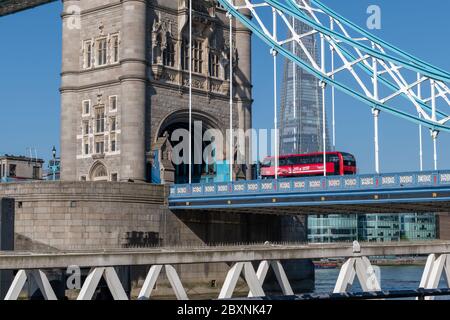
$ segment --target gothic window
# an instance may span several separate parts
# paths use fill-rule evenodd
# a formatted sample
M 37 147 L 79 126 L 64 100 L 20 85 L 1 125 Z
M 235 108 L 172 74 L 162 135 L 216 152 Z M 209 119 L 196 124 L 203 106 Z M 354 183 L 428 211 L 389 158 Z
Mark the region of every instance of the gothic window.
M 89 153 L 89 145 L 87 141 L 85 141 L 83 148 L 84 148 L 83 153 L 84 151 L 84 155 L 88 155 Z
M 112 132 L 116 131 L 116 117 L 111 117 L 110 120 L 110 131 Z
M 117 110 L 118 98 L 117 96 L 112 96 L 109 98 L 110 106 L 110 110 L 114 111 Z
M 88 40 L 89 41 L 85 41 L 84 46 L 84 68 L 91 68 L 92 66 L 92 51 L 93 47 L 92 45 L 92 41 Z
M 110 143 L 111 143 L 111 152 L 115 152 L 116 150 L 116 141 L 113 137 Z
M 192 60 L 193 66 L 193 72 L 200 73 L 202 73 L 203 57 L 202 42 L 198 40 L 194 40 L 193 43 L 193 48 L 192 52 L 193 56 L 193 62 Z
M 175 49 L 174 44 L 171 39 L 168 39 L 167 42 L 166 47 L 163 51 L 163 63 L 165 66 L 174 67 L 175 63 Z
M 220 59 L 218 54 L 212 51 L 211 51 L 209 55 L 209 75 L 212 77 L 216 77 L 217 79 L 220 75 Z
M 107 62 L 107 40 L 108 39 L 105 38 L 97 40 L 97 65 L 100 66 L 105 65 Z
M 182 69 L 185 70 L 189 70 L 189 44 L 188 40 L 184 39 L 183 41 L 182 50 Z
M 84 121 L 83 124 L 83 133 L 84 135 L 88 135 L 89 133 L 89 121 Z
M 111 50 L 112 48 L 111 61 L 112 63 L 116 63 L 119 62 L 119 36 L 117 35 L 113 35 L 111 38 Z
M 105 130 L 105 113 L 104 108 L 98 108 L 96 111 L 96 133 L 103 133 Z
M 196 73 L 203 73 L 203 46 L 202 41 L 195 39 L 192 42 L 192 71 Z M 183 70 L 189 70 L 189 58 L 190 54 L 189 45 L 189 41 L 185 39 L 183 42 L 182 57 L 182 64 Z
M 96 154 L 103 154 L 104 152 L 104 141 L 98 141 L 100 142 L 96 142 Z
M 82 106 L 83 104 L 83 109 L 82 111 L 83 115 L 89 115 L 90 113 L 90 100 L 85 100 L 84 102 L 83 100 Z
M 106 167 L 101 163 L 96 163 L 93 168 L 92 168 L 90 177 L 92 181 L 107 181 L 108 179 L 108 175 Z

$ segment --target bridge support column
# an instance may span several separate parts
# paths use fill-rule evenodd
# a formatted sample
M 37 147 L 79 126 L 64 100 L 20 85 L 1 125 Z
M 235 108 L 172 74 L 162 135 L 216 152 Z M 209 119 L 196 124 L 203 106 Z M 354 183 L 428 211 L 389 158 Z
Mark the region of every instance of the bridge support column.
M 100 281 L 103 276 L 106 281 L 108 287 L 115 301 L 116 300 L 129 300 L 126 294 L 114 268 L 112 267 L 100 267 L 92 269 L 85 281 L 79 294 L 76 300 L 91 300 Z
M 432 254 L 428 256 L 427 260 L 421 280 L 420 284 L 420 288 L 429 289 L 437 289 L 443 273 L 446 275 L 447 285 L 450 289 L 450 254 L 442 254 L 440 255 L 436 254 Z M 431 296 L 424 299 L 428 300 L 432 300 L 435 298 Z
M 376 275 L 374 268 L 367 257 L 362 256 L 360 257 L 354 257 L 347 260 L 342 267 L 335 286 L 333 293 L 346 293 L 353 284 L 355 277 L 357 277 L 361 286 L 362 290 L 365 292 L 377 291 L 381 291 L 381 288 L 379 280 Z
M 27 271 L 23 270 L 19 270 L 16 275 L 5 297 L 5 300 L 17 300 L 27 280 L 33 277 L 37 284 L 45 300 L 58 300 L 45 273 L 40 270 Z
M 150 269 L 139 294 L 138 299 L 141 300 L 148 300 L 150 297 L 161 272 L 163 267 L 162 265 L 153 265 Z M 165 265 L 164 267 L 167 277 L 176 296 L 178 300 L 189 300 L 185 290 L 182 284 L 177 272 L 173 266 L 169 265 Z

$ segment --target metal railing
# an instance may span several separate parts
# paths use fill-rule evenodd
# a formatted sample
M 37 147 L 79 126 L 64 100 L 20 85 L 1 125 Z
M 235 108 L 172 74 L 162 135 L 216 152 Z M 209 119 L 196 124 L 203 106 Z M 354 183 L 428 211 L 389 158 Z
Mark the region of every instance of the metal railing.
M 288 178 L 275 180 L 258 180 L 200 184 L 193 184 L 173 185 L 170 189 L 170 198 L 174 199 L 188 197 L 216 197 L 234 195 L 269 194 L 292 193 L 302 193 L 322 191 L 341 191 L 364 190 L 412 189 L 438 187 L 446 187 L 450 186 L 450 171 L 432 171 L 428 172 L 419 172 L 403 173 L 362 175 L 340 176 Z

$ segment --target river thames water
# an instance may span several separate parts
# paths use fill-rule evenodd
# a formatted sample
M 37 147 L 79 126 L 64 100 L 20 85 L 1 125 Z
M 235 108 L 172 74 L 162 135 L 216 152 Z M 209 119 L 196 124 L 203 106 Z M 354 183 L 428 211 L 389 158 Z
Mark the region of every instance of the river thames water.
M 411 290 L 418 289 L 424 266 L 381 266 L 380 270 L 381 286 L 383 290 Z M 316 293 L 329 293 L 333 291 L 339 273 L 339 269 L 316 269 Z M 351 291 L 357 292 L 361 292 L 361 288 L 356 278 Z M 444 288 L 446 285 L 444 277 L 441 280 L 440 287 Z M 444 299 L 448 300 L 450 297 L 438 297 L 439 300 Z

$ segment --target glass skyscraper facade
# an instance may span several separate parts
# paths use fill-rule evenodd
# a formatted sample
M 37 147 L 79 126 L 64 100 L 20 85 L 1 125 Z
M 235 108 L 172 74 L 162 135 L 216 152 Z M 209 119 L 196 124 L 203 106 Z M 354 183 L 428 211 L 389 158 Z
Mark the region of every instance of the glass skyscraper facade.
M 312 215 L 308 217 L 308 242 L 315 243 L 350 242 L 355 240 L 367 242 L 376 242 L 407 241 L 434 240 L 437 238 L 437 219 L 435 214 L 427 213 L 410 213 L 406 214 L 360 214 Z
M 281 91 L 281 95 L 279 123 L 280 140 L 279 142 L 280 154 L 297 154 L 323 151 L 322 90 L 318 79 L 300 68 L 294 63 L 288 59 L 285 59 L 283 81 Z M 317 35 L 313 34 L 302 38 L 303 43 L 311 56 L 318 60 Z M 307 56 L 297 43 L 290 43 L 290 50 L 306 62 L 308 61 Z M 309 33 L 312 29 L 307 25 L 295 20 L 294 25 L 297 34 L 301 35 Z M 328 135 L 327 133 L 326 149 L 330 150 Z

